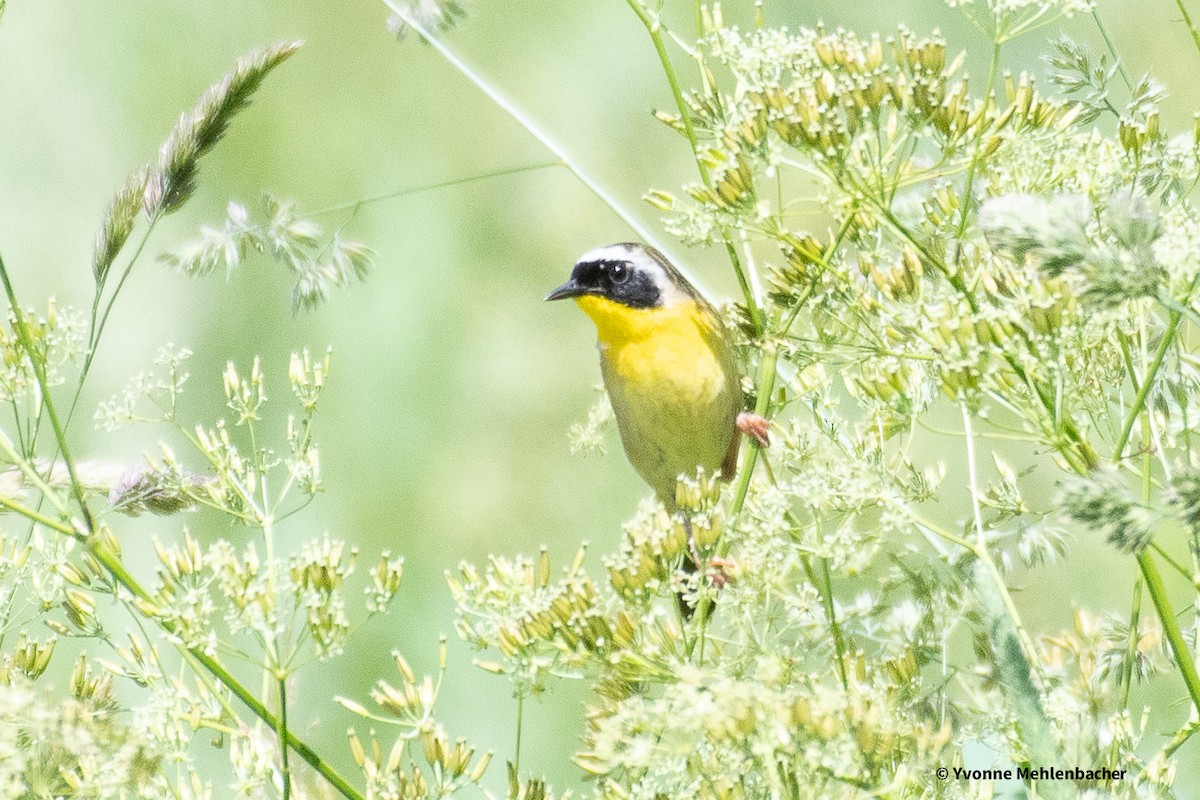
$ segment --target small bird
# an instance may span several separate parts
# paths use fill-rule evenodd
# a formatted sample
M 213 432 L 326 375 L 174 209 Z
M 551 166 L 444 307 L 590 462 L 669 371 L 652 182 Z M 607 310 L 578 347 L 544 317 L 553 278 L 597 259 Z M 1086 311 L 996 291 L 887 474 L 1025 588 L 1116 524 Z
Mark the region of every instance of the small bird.
M 676 489 L 680 475 L 694 476 L 698 466 L 729 481 L 735 473 L 741 432 L 752 435 L 764 447 L 767 443 L 767 422 L 761 417 L 743 412 L 741 381 L 731 341 L 718 313 L 660 251 L 640 243 L 618 243 L 592 250 L 575 262 L 569 281 L 551 292 L 545 300 L 572 298 L 596 325 L 602 373 L 627 457 L 670 514 L 677 512 Z M 701 566 L 685 520 L 696 568 Z

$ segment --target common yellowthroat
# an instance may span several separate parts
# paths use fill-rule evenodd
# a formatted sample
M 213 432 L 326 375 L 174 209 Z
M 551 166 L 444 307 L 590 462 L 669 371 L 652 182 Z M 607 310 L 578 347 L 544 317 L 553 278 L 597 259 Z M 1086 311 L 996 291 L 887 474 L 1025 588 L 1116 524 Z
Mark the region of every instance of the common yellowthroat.
M 660 251 L 643 244 L 619 242 L 585 253 L 574 265 L 569 281 L 551 292 L 545 300 L 572 298 L 596 325 L 603 377 L 628 459 L 671 514 L 677 511 L 676 488 L 680 475 L 694 476 L 698 467 L 729 480 L 735 473 L 741 430 L 749 433 L 766 446 L 766 420 L 744 413 L 740 376 L 729 335 L 716 311 Z

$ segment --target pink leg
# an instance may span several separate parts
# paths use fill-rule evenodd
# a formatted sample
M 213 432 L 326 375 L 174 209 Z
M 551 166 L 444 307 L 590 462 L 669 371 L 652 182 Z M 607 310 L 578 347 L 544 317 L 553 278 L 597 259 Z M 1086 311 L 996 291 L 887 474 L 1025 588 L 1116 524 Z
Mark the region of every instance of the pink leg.
M 737 565 L 735 561 L 725 558 L 715 557 L 709 560 L 709 565 L 713 570 L 710 576 L 711 583 L 715 588 L 720 589 L 734 580 L 734 575 L 737 570 Z
M 736 427 L 742 433 L 754 439 L 760 447 L 765 448 L 769 447 L 770 442 L 768 434 L 770 423 L 766 418 L 751 412 L 741 412 L 736 419 Z

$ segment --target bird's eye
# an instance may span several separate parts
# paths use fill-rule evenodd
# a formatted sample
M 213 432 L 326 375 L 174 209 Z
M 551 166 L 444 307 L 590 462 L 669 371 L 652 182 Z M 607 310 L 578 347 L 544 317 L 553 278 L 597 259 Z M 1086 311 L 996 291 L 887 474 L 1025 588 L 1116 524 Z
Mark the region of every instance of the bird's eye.
M 627 280 L 631 271 L 625 263 L 618 262 L 611 265 L 608 271 L 609 278 L 614 285 L 621 284 Z

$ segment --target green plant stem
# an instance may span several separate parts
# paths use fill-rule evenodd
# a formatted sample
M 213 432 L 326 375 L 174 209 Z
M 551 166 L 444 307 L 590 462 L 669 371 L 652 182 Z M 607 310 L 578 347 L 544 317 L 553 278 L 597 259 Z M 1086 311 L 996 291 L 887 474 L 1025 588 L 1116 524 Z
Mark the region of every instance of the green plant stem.
M 1200 711 L 1200 680 L 1179 628 L 1172 608 L 1154 564 L 1148 553 L 1144 552 L 1137 559 L 1157 613 L 1171 642 L 1177 663 L 1196 708 Z M 1079 474 L 1086 475 L 1100 465 L 1100 459 L 1069 416 L 1058 419 L 1053 398 L 1027 374 L 1014 355 L 1006 355 L 1006 359 L 1019 377 L 1026 381 L 1064 440 L 1056 449 Z M 1144 407 L 1155 377 L 1170 347 L 1183 316 L 1180 311 L 1171 309 L 1167 329 L 1135 397 L 1113 455 L 1114 462 L 1120 458 L 1131 434 L 1133 425 Z M 859 195 L 879 210 L 881 218 L 895 231 L 916 248 L 921 255 L 938 268 L 974 310 L 978 307 L 974 294 L 953 271 L 912 236 L 886 205 L 865 191 Z M 1024 647 L 1028 648 L 1024 632 L 1019 629 Z
M 778 358 L 778 347 L 764 342 L 764 356 L 760 367 L 759 380 L 759 393 L 756 400 L 755 413 L 763 417 L 769 412 L 770 396 L 773 390 Z M 728 528 L 735 524 L 748 495 L 749 487 L 761 448 L 757 442 L 751 441 L 744 456 L 734 497 L 730 510 Z M 700 619 L 698 635 L 685 646 L 685 651 L 690 657 L 698 642 L 699 646 L 699 657 L 702 661 L 707 629 L 712 603 L 706 593 L 702 593 L 697 603 L 696 614 Z M 715 551 L 717 558 L 723 558 L 728 555 L 731 542 L 722 530 Z
M 71 493 L 77 503 L 84 518 L 89 536 L 95 533 L 95 523 L 84 499 L 82 484 L 79 480 L 65 437 L 65 432 L 51 398 L 44 362 L 37 352 L 26 328 L 23 313 L 18 302 L 6 266 L 0 257 L 0 276 L 13 314 L 15 331 L 19 342 L 27 354 L 42 396 L 42 404 L 50 420 L 70 479 Z
M 517 697 L 516 732 L 514 752 L 513 768 L 519 779 L 520 770 L 521 748 L 523 729 L 524 692 L 518 692 Z
M 963 249 L 963 243 L 973 204 L 974 181 L 982 158 L 982 149 L 981 145 L 985 128 L 980 123 L 973 138 L 973 154 L 968 166 L 964 189 L 961 196 L 960 217 L 955 239 L 955 267 L 960 268 Z M 993 46 L 984 93 L 984 103 L 988 102 L 993 93 L 1001 55 L 1001 41 L 995 40 Z
M 651 39 L 661 64 L 692 151 L 693 157 L 702 179 L 708 185 L 710 178 L 707 168 L 699 158 L 698 151 L 698 142 L 693 121 L 663 39 L 661 20 L 655 15 L 651 15 L 647 7 L 639 0 L 627 0 L 627 4 L 643 24 Z
M 37 511 L 14 501 L 0 494 L 0 506 L 23 516 L 35 523 L 82 542 L 86 542 L 86 537 L 66 524 L 42 515 Z
M 1100 18 L 1098 10 L 1093 8 L 1091 12 L 1091 16 L 1120 75 L 1127 89 L 1132 89 L 1133 85 L 1124 65 L 1123 59 L 1119 57 L 1117 50 Z
M 1194 589 L 1200 590 L 1200 583 L 1195 572 L 1190 570 L 1174 558 L 1160 545 L 1152 541 L 1149 546 L 1163 560 L 1182 577 L 1190 583 Z
M 434 35 L 394 0 L 383 0 L 384 4 L 408 27 L 414 31 L 457 71 L 470 81 L 474 86 L 529 133 L 560 162 L 590 191 L 607 206 L 644 241 L 665 252 L 666 248 L 660 244 L 650 230 L 620 204 L 600 183 L 581 167 L 553 137 Z M 687 276 L 695 286 L 699 283 Z
M 711 176 L 699 153 L 699 147 L 693 121 L 674 68 L 666 48 L 661 21 L 657 15 L 652 15 L 647 7 L 639 0 L 627 0 L 628 5 L 646 28 L 658 56 L 683 125 L 697 169 L 705 186 L 712 188 Z M 723 236 L 724 244 L 748 310 L 756 336 L 760 336 L 766 331 L 766 321 L 746 271 L 737 253 L 736 246 L 727 236 Z
M 1184 0 L 1175 0 L 1176 5 L 1188 29 L 1198 53 L 1200 55 L 1200 30 L 1198 30 L 1186 8 Z
M 1140 575 L 1136 578 L 1131 605 L 1128 638 L 1121 671 L 1121 708 L 1127 709 L 1133 680 L 1134 663 L 1137 656 L 1137 649 L 1144 580 Z M 1148 507 L 1151 499 L 1151 462 L 1149 442 L 1149 428 L 1148 413 L 1143 413 L 1142 503 Z M 1133 361 L 1126 337 L 1122 334 L 1120 341 L 1122 351 L 1131 379 L 1135 379 L 1136 373 L 1133 367 Z
M 1120 705 L 1121 709 L 1127 709 L 1132 684 L 1134 663 L 1137 654 L 1138 632 L 1143 591 L 1143 582 L 1140 576 L 1135 582 L 1129 621 L 1129 633 L 1124 661 L 1121 673 L 1121 687 L 1122 691 Z
M 1181 632 L 1161 577 L 1149 551 L 1144 550 L 1136 556 L 1148 592 L 1172 649 L 1173 655 L 1195 708 L 1200 712 L 1200 676 Z M 1123 457 L 1123 453 L 1132 432 L 1133 425 L 1145 408 L 1147 399 L 1157 375 L 1174 340 L 1183 317 L 1180 311 L 1170 309 L 1167 327 L 1163 334 L 1150 364 L 1141 380 L 1121 433 L 1113 449 L 1112 460 L 1118 463 Z
M 95 298 L 93 304 L 92 329 L 89 333 L 89 351 L 86 357 L 80 381 L 81 386 L 88 372 L 110 315 L 123 287 L 131 274 L 134 266 L 142 253 L 160 218 L 157 213 L 150 220 L 144 233 L 125 267 L 98 320 L 96 315 L 101 301 L 105 284 L 101 283 L 97 285 Z
M 1025 370 L 1016 354 L 1004 350 L 1002 355 L 1009 366 L 1020 379 L 1027 384 L 1055 428 L 1055 435 L 1064 437 L 1072 445 L 1072 449 L 1057 448 L 1060 454 L 1078 472 L 1085 474 L 1100 465 L 1100 458 L 1069 415 L 1059 419 L 1054 398 Z M 950 284 L 965 300 L 973 313 L 978 313 L 980 306 L 975 294 L 949 266 L 926 247 L 895 216 L 891 209 L 877 199 L 865 196 L 888 226 L 917 250 L 921 257 L 940 271 Z M 1032 341 L 1026 331 L 1019 327 L 1014 330 L 1022 339 L 1028 348 L 1033 351 Z
M 17 465 L 17 469 L 22 473 L 32 486 L 40 492 L 43 498 L 52 504 L 58 512 L 63 520 L 69 520 L 70 514 L 68 506 L 42 477 L 29 460 L 15 449 L 11 440 L 4 431 L 0 429 L 0 447 L 11 462 Z
M 821 558 L 821 575 L 817 575 L 808 557 L 803 557 L 802 563 L 808 578 L 820 595 L 829 626 L 834 645 L 835 668 L 844 690 L 849 691 L 846 658 L 846 646 L 845 639 L 836 615 L 836 607 L 834 603 L 832 581 L 827 558 Z
M 734 526 L 745 502 L 760 449 L 756 442 L 751 442 L 741 465 L 738 481 L 729 513 L 729 523 L 720 535 L 715 551 L 718 559 L 728 555 L 732 543 L 726 538 L 725 531 Z M 761 346 L 764 354 L 759 373 L 755 413 L 765 417 L 769 412 L 777 374 L 778 348 L 764 341 Z M 829 269 L 828 263 L 848 232 L 858 207 L 854 207 L 822 253 L 821 262 L 823 269 Z M 685 647 L 685 651 L 690 658 L 698 639 L 702 655 L 711 602 L 707 595 L 702 595 L 697 605 L 697 615 L 700 619 L 700 629 L 696 639 Z M 792 325 L 817 287 L 817 281 L 815 277 L 800 297 L 796 298 L 792 312 L 779 329 L 778 335 L 782 337 L 787 335 Z
M 357 200 L 341 203 L 307 212 L 310 216 L 319 216 L 349 210 L 357 211 L 360 207 L 382 201 L 401 198 L 489 179 L 509 176 L 551 168 L 569 166 L 566 162 L 559 160 L 551 160 L 522 166 L 501 168 L 450 180 L 434 182 L 368 196 Z
M 94 519 L 85 502 L 82 484 L 79 480 L 61 424 L 49 391 L 45 370 L 28 335 L 20 308 L 6 266 L 0 257 L 0 274 L 14 317 L 16 334 L 32 363 L 36 380 L 71 482 L 71 492 L 83 515 L 87 533 L 84 540 L 89 552 L 124 590 L 143 605 L 153 606 L 153 599 L 125 567 L 119 556 L 108 547 L 98 532 Z M 279 729 L 279 723 L 271 712 L 214 658 L 200 649 L 182 646 L 189 653 L 249 708 L 256 716 L 273 729 Z M 310 747 L 289 731 L 285 731 L 287 744 L 295 751 L 345 797 L 351 800 L 366 800 Z M 78 539 L 84 534 L 27 509 L 23 509 L 29 519 L 40 522 L 45 519 L 49 528 Z M 162 620 L 156 620 L 163 629 L 172 635 L 179 636 L 175 626 Z
M 283 790 L 283 800 L 290 800 L 291 792 L 291 774 L 289 764 L 287 705 L 286 673 L 279 671 L 276 675 L 279 699 L 279 710 L 277 731 L 279 736 Z
M 1123 452 L 1130 438 L 1133 426 L 1143 410 L 1157 374 L 1174 340 L 1176 333 L 1183 318 L 1182 314 L 1176 311 L 1170 311 L 1167 326 L 1156 350 L 1151 363 L 1139 386 L 1132 405 L 1128 413 L 1120 435 L 1113 449 L 1112 461 L 1119 462 L 1123 457 Z M 1131 373 L 1131 379 L 1135 377 Z
M 199 663 L 260 719 L 273 730 L 280 730 L 282 726 L 276 716 L 215 658 L 198 648 L 183 646 L 184 650 Z M 308 745 L 288 729 L 282 728 L 286 744 L 302 758 L 340 793 L 350 800 L 365 800 L 364 796 L 355 789 Z M 101 542 L 95 541 L 90 546 L 90 552 L 124 589 L 141 603 L 153 605 L 153 599 L 134 577 L 126 570 L 119 557 Z M 164 630 L 175 636 L 180 635 L 174 625 L 155 619 Z
M 1153 603 L 1194 706 L 1200 712 L 1200 677 L 1176 619 L 1174 611 L 1167 597 L 1166 590 L 1156 566 L 1148 551 L 1143 551 L 1137 554 L 1137 561 Z
M 1039 678 L 1040 688 L 1047 686 L 1035 644 L 1025 627 L 1002 575 L 991 556 L 988 547 L 979 499 L 979 489 L 971 414 L 965 402 L 959 402 L 964 424 L 968 478 L 977 541 L 972 549 L 977 558 L 987 571 L 1003 603 L 1005 610 L 1011 621 L 1025 658 L 1030 668 Z

